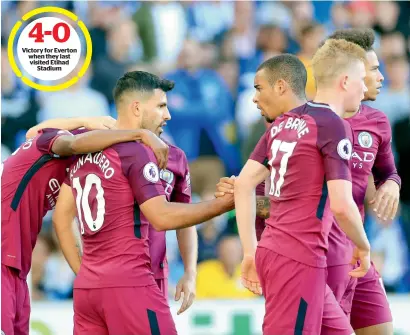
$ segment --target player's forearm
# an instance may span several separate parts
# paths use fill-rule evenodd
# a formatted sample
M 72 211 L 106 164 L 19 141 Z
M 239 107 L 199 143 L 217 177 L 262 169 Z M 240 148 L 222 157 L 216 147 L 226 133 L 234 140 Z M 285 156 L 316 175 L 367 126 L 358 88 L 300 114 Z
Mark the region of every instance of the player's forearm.
M 347 236 L 359 249 L 364 250 L 370 250 L 370 244 L 366 235 L 360 213 L 355 203 L 352 198 L 351 201 L 346 202 L 343 206 L 332 210 L 336 220 L 340 227 Z
M 44 121 L 37 125 L 29 129 L 26 134 L 27 139 L 34 137 L 38 131 L 47 128 L 53 128 L 67 130 L 72 130 L 83 127 L 87 124 L 87 118 L 59 118 L 55 119 L 52 119 Z
M 195 275 L 197 271 L 198 249 L 198 239 L 197 232 L 195 227 L 190 227 L 188 228 L 180 229 L 176 231 L 180 253 L 184 264 L 185 273 L 191 273 Z
M 91 153 L 100 151 L 115 144 L 125 142 L 140 140 L 144 137 L 145 130 L 139 129 L 134 130 L 96 130 L 73 136 L 60 136 L 54 143 L 52 149 L 53 152 L 61 156 L 68 156 L 78 154 Z
M 140 207 L 144 215 L 157 231 L 172 230 L 190 227 L 207 221 L 228 211 L 233 208 L 233 203 L 229 204 L 226 200 L 219 198 L 195 204 L 188 204 L 168 202 L 162 197 L 156 197 L 145 202 Z
M 256 196 L 256 215 L 261 218 L 264 219 L 268 219 L 270 215 L 270 204 L 269 197 L 265 196 Z
M 71 268 L 76 275 L 80 269 L 81 261 L 81 249 L 80 245 L 81 241 L 77 239 L 72 228 L 72 223 L 69 224 L 70 219 L 66 220 L 65 218 L 61 219 L 54 219 L 53 217 L 53 222 L 57 237 L 59 241 L 61 249 L 66 260 Z
M 235 183 L 235 192 L 234 190 L 235 199 L 236 217 L 240 239 L 242 244 L 244 254 L 254 256 L 256 249 L 257 243 L 255 227 L 256 211 L 256 204 L 255 189 L 241 178 L 239 178 Z
M 397 172 L 397 168 L 396 168 L 393 155 L 391 151 L 385 154 L 378 154 L 375 161 L 372 171 L 374 178 L 376 186 L 378 187 L 382 184 L 388 180 L 394 180 L 401 188 L 401 179 Z

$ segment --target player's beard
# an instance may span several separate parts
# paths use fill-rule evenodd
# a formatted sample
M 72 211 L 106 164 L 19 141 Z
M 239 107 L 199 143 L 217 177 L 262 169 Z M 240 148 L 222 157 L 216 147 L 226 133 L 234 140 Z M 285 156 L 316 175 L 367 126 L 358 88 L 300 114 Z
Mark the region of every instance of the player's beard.
M 265 116 L 265 118 L 266 122 L 271 123 L 272 123 L 276 120 L 274 119 L 273 119 L 267 116 Z

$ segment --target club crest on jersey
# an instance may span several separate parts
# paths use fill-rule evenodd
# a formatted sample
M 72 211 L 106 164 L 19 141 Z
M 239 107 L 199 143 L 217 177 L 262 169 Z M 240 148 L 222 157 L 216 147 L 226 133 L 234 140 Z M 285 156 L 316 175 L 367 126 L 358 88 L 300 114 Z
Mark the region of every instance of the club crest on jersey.
M 361 132 L 358 136 L 358 141 L 361 147 L 368 148 L 372 147 L 373 141 L 371 134 L 367 132 Z
M 166 182 L 166 183 L 171 184 L 174 178 L 174 173 L 166 169 L 164 171 L 164 169 L 160 171 L 160 179 L 161 179 Z
M 146 180 L 151 182 L 154 183 L 158 182 L 159 180 L 159 173 L 157 165 L 152 162 L 150 162 L 145 165 L 143 170 L 143 174 Z
M 343 139 L 338 143 L 337 150 L 337 151 L 340 157 L 343 159 L 349 160 L 351 158 L 352 152 L 352 145 L 349 139 L 345 138 L 347 139 Z

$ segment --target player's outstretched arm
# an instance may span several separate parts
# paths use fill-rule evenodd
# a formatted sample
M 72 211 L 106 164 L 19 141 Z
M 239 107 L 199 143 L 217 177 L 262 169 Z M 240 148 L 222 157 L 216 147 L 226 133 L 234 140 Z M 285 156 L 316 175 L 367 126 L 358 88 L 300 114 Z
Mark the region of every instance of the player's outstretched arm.
M 235 175 L 230 177 L 226 177 L 220 178 L 219 182 L 216 186 L 216 190 L 214 194 L 216 198 L 224 196 L 227 193 L 233 193 L 234 191 L 235 179 Z M 270 204 L 269 197 L 261 195 L 256 195 L 256 216 L 261 217 L 259 218 L 265 219 L 269 218 L 270 208 Z
M 115 144 L 124 142 L 135 141 L 140 141 L 152 148 L 153 151 L 156 156 L 160 168 L 165 168 L 167 164 L 169 148 L 162 140 L 149 130 L 141 129 L 137 129 L 135 130 L 96 130 L 73 136 L 72 134 L 59 136 L 53 143 L 52 147 L 52 151 L 59 156 L 69 156 L 75 154 L 80 154 L 100 151 Z
M 328 192 L 331 210 L 336 219 L 336 220 L 340 227 L 353 242 L 356 246 L 358 250 L 355 254 L 356 259 L 361 261 L 360 267 L 352 271 L 349 275 L 356 277 L 361 277 L 366 274 L 370 266 L 370 244 L 367 238 L 360 213 L 352 195 L 352 185 L 351 181 L 339 179 L 341 180 L 331 180 L 327 182 Z
M 255 227 L 256 211 L 256 200 L 255 193 L 257 185 L 264 181 L 269 176 L 269 170 L 263 165 L 256 161 L 249 159 L 245 165 L 235 183 L 235 189 L 234 193 L 235 197 L 236 216 L 239 234 L 243 250 L 244 255 L 241 267 L 241 276 L 243 285 L 249 290 L 256 294 L 262 294 L 260 283 L 256 270 L 255 261 L 255 257 L 257 242 Z
M 73 224 L 76 214 L 75 200 L 70 187 L 64 183 L 61 187 L 54 214 L 52 219 L 54 228 L 55 230 L 64 256 L 72 270 L 77 274 L 80 268 L 81 263 L 80 242 L 76 237 L 73 230 Z
M 115 128 L 116 120 L 109 116 L 105 116 L 101 117 L 95 117 L 73 118 L 62 118 L 52 119 L 44 121 L 37 125 L 29 129 L 26 134 L 26 139 L 32 138 L 37 135 L 38 131 L 47 128 L 53 128 L 65 130 L 72 130 L 84 127 L 90 130 L 98 130 L 111 129 Z
M 140 208 L 144 215 L 157 231 L 161 231 L 172 230 L 189 227 L 205 222 L 228 211 L 233 209 L 234 205 L 234 200 L 232 195 L 225 196 L 225 197 L 199 203 L 191 204 L 168 202 L 164 196 L 156 196 L 144 202 L 140 207 Z

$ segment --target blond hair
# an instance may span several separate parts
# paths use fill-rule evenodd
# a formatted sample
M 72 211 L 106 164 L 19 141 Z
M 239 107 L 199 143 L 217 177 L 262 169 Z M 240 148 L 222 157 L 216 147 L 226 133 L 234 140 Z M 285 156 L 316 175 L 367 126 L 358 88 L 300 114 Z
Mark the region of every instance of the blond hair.
M 352 64 L 358 61 L 365 62 L 366 56 L 366 51 L 356 44 L 347 41 L 343 39 L 328 39 L 323 46 L 318 49 L 312 60 L 312 67 L 317 87 L 324 85 L 327 85 Z

